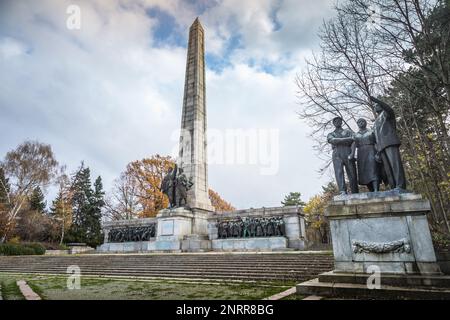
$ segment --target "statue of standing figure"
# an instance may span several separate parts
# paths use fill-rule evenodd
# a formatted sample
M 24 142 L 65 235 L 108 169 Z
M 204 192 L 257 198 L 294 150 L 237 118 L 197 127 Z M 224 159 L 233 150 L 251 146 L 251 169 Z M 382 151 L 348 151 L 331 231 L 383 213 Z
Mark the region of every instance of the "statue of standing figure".
M 169 199 L 169 208 L 173 208 L 185 206 L 187 205 L 187 191 L 192 187 L 193 183 L 184 173 L 183 169 L 175 165 L 174 169 L 170 168 L 167 174 L 163 177 L 160 189 Z
M 350 189 L 352 193 L 358 193 L 358 188 L 355 162 L 350 159 L 350 157 L 352 151 L 351 146 L 353 142 L 353 132 L 350 130 L 342 128 L 343 119 L 340 117 L 335 117 L 333 120 L 333 125 L 335 126 L 335 130 L 327 135 L 327 140 L 332 146 L 333 151 L 332 155 L 332 159 L 337 185 L 341 194 L 347 194 L 347 187 L 345 181 L 344 170 L 345 168 L 350 185 Z
M 374 131 L 367 129 L 367 122 L 364 118 L 357 119 L 357 124 L 360 130 L 354 134 L 353 139 L 351 155 L 349 157 L 350 160 L 355 160 L 355 152 L 357 148 L 357 173 L 359 185 L 366 185 L 371 192 L 378 191 L 380 182 L 379 165 L 376 160 L 375 138 Z
M 345 182 L 344 169 L 346 171 L 352 193 L 358 193 L 358 184 L 367 186 L 370 192 L 374 192 L 378 191 L 381 182 L 388 182 L 391 189 L 402 192 L 406 191 L 406 181 L 405 174 L 399 150 L 400 140 L 397 135 L 395 115 L 394 111 L 390 106 L 378 99 L 371 96 L 370 98 L 375 104 L 374 110 L 377 116 L 372 130 L 367 129 L 367 121 L 362 118 L 357 120 L 359 131 L 355 133 L 342 127 L 343 118 L 337 117 L 333 119 L 333 123 L 336 129 L 327 136 L 328 143 L 332 144 L 333 150 L 332 158 L 337 184 L 341 194 L 346 194 L 347 190 Z M 357 158 L 354 157 L 357 150 Z M 357 165 L 356 171 L 355 161 Z
M 178 176 L 176 177 L 175 190 L 176 202 L 176 206 L 179 207 L 186 206 L 187 204 L 187 191 L 192 187 L 193 183 L 192 181 L 188 179 L 184 172 L 182 168 L 178 168 Z
M 175 192 L 176 178 L 177 167 L 176 164 L 174 168 L 170 167 L 167 174 L 163 177 L 160 190 L 168 197 L 169 201 L 169 208 L 172 208 L 176 206 Z
M 373 129 L 375 135 L 377 155 L 381 160 L 389 183 L 392 189 L 400 191 L 404 191 L 406 188 L 406 181 L 405 174 L 400 154 L 399 147 L 401 143 L 396 131 L 396 122 L 394 110 L 388 105 L 382 101 L 372 96 L 371 99 L 375 104 L 374 110 L 377 115 Z

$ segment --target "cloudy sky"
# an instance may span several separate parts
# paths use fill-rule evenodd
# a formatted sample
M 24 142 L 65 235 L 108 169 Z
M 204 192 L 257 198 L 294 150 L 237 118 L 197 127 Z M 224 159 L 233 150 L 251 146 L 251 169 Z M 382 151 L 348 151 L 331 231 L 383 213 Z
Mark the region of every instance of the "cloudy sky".
M 330 176 L 320 176 L 318 171 L 322 164 L 312 149 L 312 141 L 308 138 L 309 128 L 295 115 L 300 106 L 296 103 L 294 78 L 304 65 L 304 61 L 318 45 L 317 31 L 323 20 L 332 16 L 332 0 L 226 0 L 222 1 L 154 0 L 41 1 L 0 0 L 0 157 L 28 138 L 51 144 L 58 160 L 73 171 L 83 159 L 95 175 L 102 175 L 106 190 L 129 162 L 155 154 L 170 155 L 176 149 L 177 131 L 180 127 L 188 29 L 198 15 L 205 30 L 208 127 L 217 134 L 231 131 L 258 132 L 259 141 L 269 141 L 272 156 L 242 163 L 214 163 L 209 166 L 209 185 L 237 208 L 277 206 L 289 191 L 300 191 L 306 199 L 317 193 Z M 80 8 L 80 29 L 67 28 L 68 7 L 74 4 Z M 261 138 L 263 132 L 273 134 L 272 139 Z M 260 144 L 253 152 L 262 153 Z M 263 170 L 268 166 L 277 170 Z

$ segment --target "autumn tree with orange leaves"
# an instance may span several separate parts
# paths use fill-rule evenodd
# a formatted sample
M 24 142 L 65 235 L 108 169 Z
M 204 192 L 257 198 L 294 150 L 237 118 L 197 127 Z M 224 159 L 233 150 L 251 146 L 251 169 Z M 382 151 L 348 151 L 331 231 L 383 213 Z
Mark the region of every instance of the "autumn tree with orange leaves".
M 162 179 L 167 174 L 169 169 L 175 167 L 175 161 L 169 156 L 162 156 L 157 154 L 148 158 L 131 162 L 127 165 L 126 169 L 115 182 L 112 191 L 108 196 L 106 200 L 106 214 L 109 219 L 114 220 L 139 218 L 154 217 L 160 210 L 168 207 L 169 201 L 166 195 L 164 195 L 160 189 Z M 230 211 L 235 209 L 231 204 L 222 199 L 218 193 L 210 189 L 209 194 L 212 204 L 217 212 Z
M 212 206 L 214 207 L 216 212 L 221 212 L 232 211 L 236 209 L 228 202 L 221 198 L 219 194 L 210 188 L 208 191 L 209 197 L 211 201 Z

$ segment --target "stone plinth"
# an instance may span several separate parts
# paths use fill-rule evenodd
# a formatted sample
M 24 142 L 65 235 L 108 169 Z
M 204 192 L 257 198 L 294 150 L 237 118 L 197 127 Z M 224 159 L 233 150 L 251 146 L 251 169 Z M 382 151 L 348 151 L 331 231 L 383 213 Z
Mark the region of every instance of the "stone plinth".
M 160 211 L 157 216 L 158 222 L 156 245 L 161 245 L 173 251 L 180 250 L 185 252 L 196 251 L 205 251 L 210 250 L 211 245 L 207 237 L 207 220 L 210 213 L 207 211 L 197 209 L 179 208 L 173 209 L 165 209 Z
M 236 238 L 220 239 L 212 240 L 212 249 L 215 251 L 269 251 L 286 250 L 288 247 L 288 240 L 284 237 L 256 237 L 254 238 Z
M 426 216 L 430 209 L 429 201 L 416 194 L 389 192 L 366 193 L 336 197 L 327 208 L 326 215 L 330 222 L 335 262 L 335 272 L 372 273 L 377 266 L 382 273 L 413 274 L 440 274 L 433 246 Z
M 182 240 L 184 236 L 192 233 L 192 228 L 194 215 L 192 211 L 184 208 L 177 208 L 175 209 L 164 209 L 159 212 L 157 216 L 157 241 L 164 240 Z

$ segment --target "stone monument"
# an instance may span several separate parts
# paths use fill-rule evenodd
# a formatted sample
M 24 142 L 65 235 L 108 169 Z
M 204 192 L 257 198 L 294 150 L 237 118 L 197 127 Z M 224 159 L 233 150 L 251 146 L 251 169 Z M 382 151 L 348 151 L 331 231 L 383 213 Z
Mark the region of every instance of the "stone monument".
M 206 132 L 207 127 L 206 112 L 205 84 L 204 31 L 198 17 L 190 27 L 188 46 L 179 149 L 177 163 L 162 180 L 161 190 L 169 199 L 169 207 L 160 211 L 155 218 L 113 221 L 103 223 L 103 229 L 105 236 L 104 244 L 96 249 L 100 252 L 148 252 L 225 251 L 266 251 L 304 249 L 306 245 L 304 216 L 300 207 L 294 206 L 240 210 L 225 213 L 215 214 L 208 195 L 208 174 Z
M 175 170 L 174 197 L 176 201 L 171 201 L 171 206 L 167 209 L 162 210 L 157 214 L 158 221 L 157 240 L 168 246 L 166 250 L 176 250 L 194 251 L 211 249 L 208 239 L 208 215 L 214 211 L 208 196 L 207 153 L 206 132 L 207 128 L 206 115 L 204 44 L 204 30 L 198 18 L 190 26 L 187 56 L 185 80 L 179 149 L 179 156 Z
M 377 116 L 372 133 L 368 131 L 364 119 L 358 120 L 359 132 L 352 137 L 354 141 L 349 159 L 354 159 L 354 150 L 358 145 L 358 170 L 361 184 L 372 185 L 372 192 L 337 195 L 329 204 L 325 213 L 330 223 L 335 264 L 335 269 L 331 272 L 319 275 L 319 278 L 297 285 L 297 292 L 301 294 L 316 294 L 333 295 L 338 287 L 343 290 L 351 288 L 360 290 L 358 294 L 365 294 L 366 287 L 357 286 L 365 282 L 374 272 L 379 273 L 382 285 L 393 285 L 406 287 L 413 283 L 422 286 L 431 286 L 441 280 L 441 272 L 437 262 L 427 219 L 427 215 L 431 210 L 429 201 L 416 194 L 406 190 L 406 181 L 399 150 L 400 140 L 397 135 L 394 110 L 381 100 L 371 97 L 376 104 L 374 110 Z M 376 168 L 376 162 L 382 162 L 391 190 L 378 192 L 378 182 L 382 180 Z
M 193 184 L 192 188 L 188 191 L 187 204 L 188 208 L 195 208 L 210 211 L 214 211 L 208 196 L 207 147 L 206 137 L 207 123 L 207 118 L 205 90 L 204 31 L 198 17 L 190 27 L 189 36 L 186 69 L 181 126 L 181 130 L 179 152 L 179 165 L 187 176 L 192 180 Z

